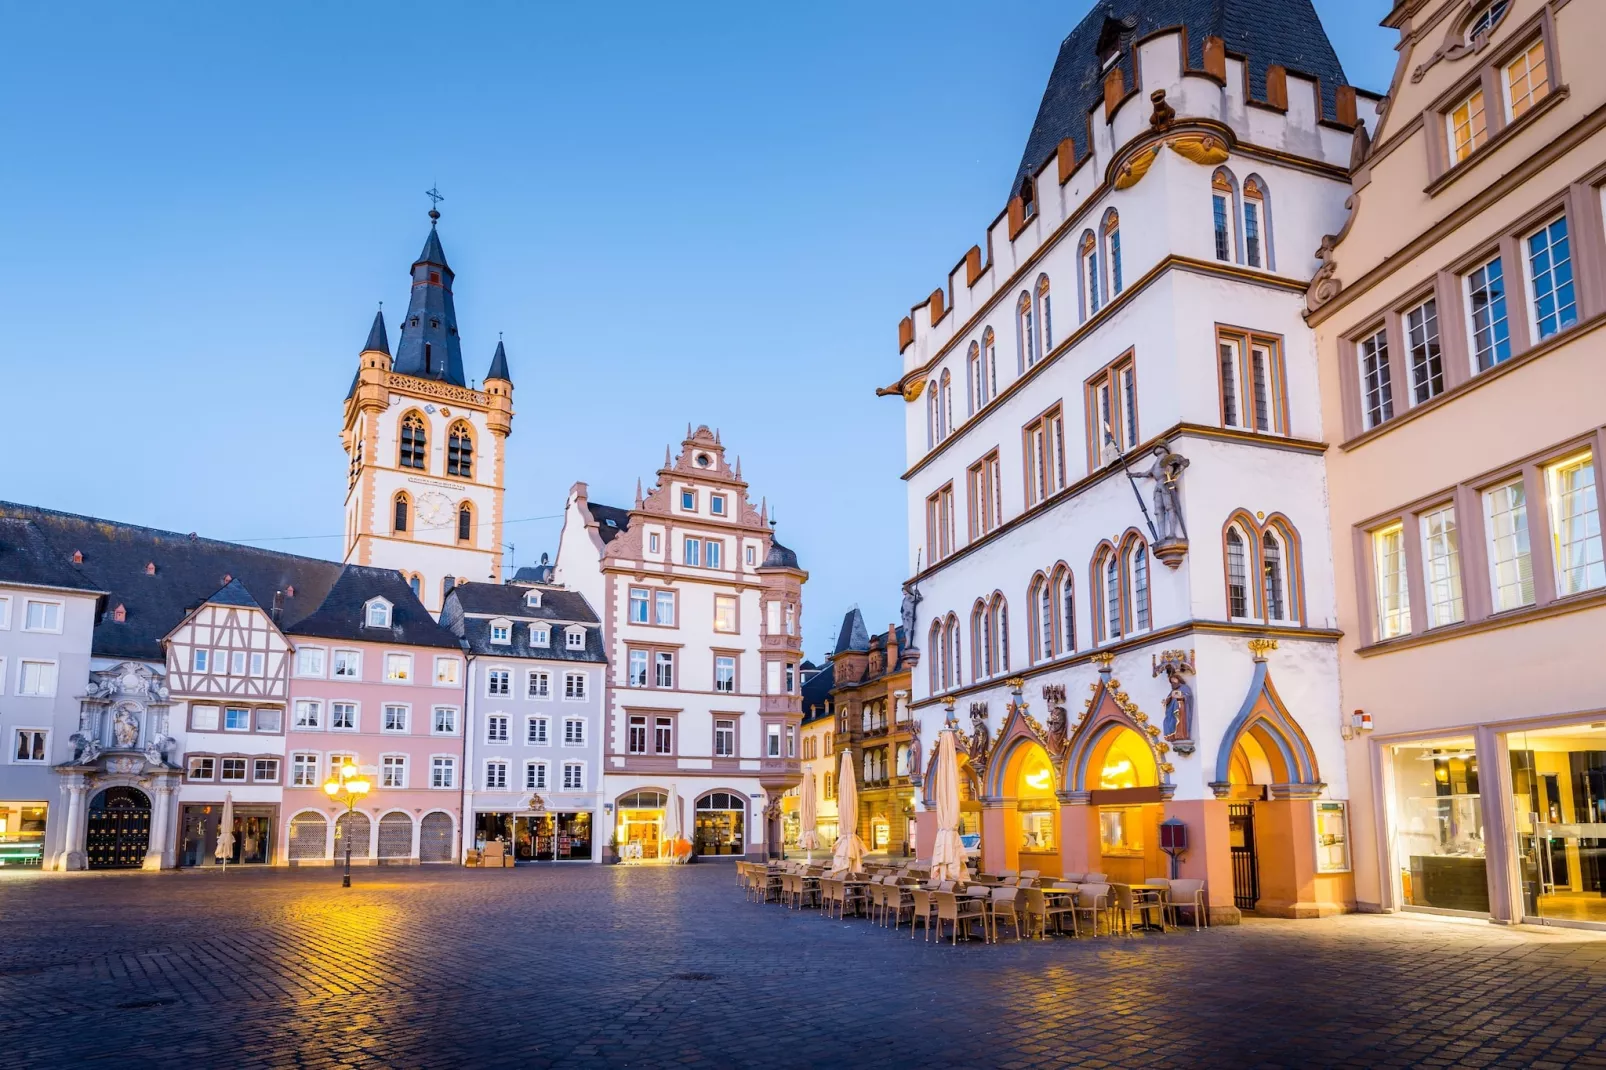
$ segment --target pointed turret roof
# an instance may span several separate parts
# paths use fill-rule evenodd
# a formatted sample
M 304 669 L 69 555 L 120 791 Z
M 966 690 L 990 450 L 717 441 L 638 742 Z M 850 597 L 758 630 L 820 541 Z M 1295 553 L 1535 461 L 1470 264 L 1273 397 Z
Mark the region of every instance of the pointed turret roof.
M 490 367 L 485 376 L 485 380 L 498 379 L 512 383 L 509 371 L 503 342 L 499 339 Z
M 865 652 L 869 650 L 869 635 L 859 608 L 855 605 L 844 618 L 834 653 L 839 654 L 850 652 Z
M 391 354 L 388 341 L 388 335 L 381 310 L 377 311 L 366 342 L 363 349 L 364 352 L 373 351 L 382 352 L 388 356 Z
M 452 291 L 454 276 L 448 264 L 433 221 L 419 259 L 411 267 L 412 284 L 409 305 L 404 319 L 393 365 L 394 372 L 466 386 Z

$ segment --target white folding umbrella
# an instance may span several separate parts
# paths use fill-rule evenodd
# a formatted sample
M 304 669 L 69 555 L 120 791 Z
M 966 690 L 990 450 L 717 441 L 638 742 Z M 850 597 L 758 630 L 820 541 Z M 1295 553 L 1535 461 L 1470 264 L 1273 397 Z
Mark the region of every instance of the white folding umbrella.
M 839 775 L 838 792 L 839 821 L 842 832 L 837 841 L 833 855 L 832 873 L 856 872 L 860 870 L 866 847 L 857 833 L 858 819 L 857 792 L 851 751 L 844 751 Z
M 799 847 L 807 851 L 812 859 L 812 851 L 818 847 L 818 838 L 816 830 L 817 820 L 817 805 L 814 773 L 810 769 L 805 775 L 800 788 L 800 830 Z
M 220 824 L 215 857 L 221 860 L 226 870 L 227 860 L 232 856 L 235 840 L 233 829 L 233 813 L 232 792 L 227 792 L 220 817 Z
M 936 805 L 937 831 L 932 858 L 931 880 L 962 880 L 965 876 L 964 850 L 958 831 L 960 812 L 958 760 L 953 730 L 945 729 L 939 733 L 936 767 L 935 801 Z
M 680 861 L 677 851 L 678 842 L 684 838 L 683 822 L 681 812 L 682 801 L 677 788 L 672 786 L 668 801 L 668 833 L 666 839 L 671 862 Z

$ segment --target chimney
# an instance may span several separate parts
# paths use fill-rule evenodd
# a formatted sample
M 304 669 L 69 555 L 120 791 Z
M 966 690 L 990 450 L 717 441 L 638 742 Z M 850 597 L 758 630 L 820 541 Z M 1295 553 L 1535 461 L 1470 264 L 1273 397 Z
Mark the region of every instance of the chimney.
M 283 601 L 284 596 L 282 591 L 276 591 L 272 601 L 271 616 L 276 624 L 282 619 Z
M 899 646 L 897 636 L 897 624 L 891 624 L 888 629 L 886 637 L 886 668 L 888 672 L 892 671 L 897 664 L 899 652 Z
M 457 584 L 456 576 L 448 574 L 443 579 L 443 598 L 453 590 Z

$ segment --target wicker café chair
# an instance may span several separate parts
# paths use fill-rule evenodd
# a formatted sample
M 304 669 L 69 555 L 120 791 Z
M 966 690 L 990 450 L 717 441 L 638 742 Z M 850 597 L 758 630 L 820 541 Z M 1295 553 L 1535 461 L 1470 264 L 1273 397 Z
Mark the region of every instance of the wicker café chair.
M 1039 938 L 1046 937 L 1051 922 L 1057 932 L 1061 931 L 1060 919 L 1067 915 L 1071 916 L 1073 933 L 1076 932 L 1074 909 L 1068 904 L 1060 902 L 1050 902 L 1042 889 L 1034 888 L 1021 889 L 1025 899 L 1025 912 L 1028 926 L 1035 925 Z
M 1171 881 L 1165 907 L 1172 920 L 1173 925 L 1180 928 L 1180 912 L 1185 910 L 1191 913 L 1195 929 L 1209 925 L 1208 910 L 1204 881 L 1195 879 L 1179 879 Z
M 998 886 L 991 889 L 990 910 L 992 925 L 992 941 L 998 942 L 998 927 L 1007 918 L 1013 929 L 1018 943 L 1021 939 L 1022 915 L 1020 908 L 1022 895 L 1019 889 Z
M 912 889 L 913 913 L 911 921 L 911 939 L 913 939 L 917 923 L 925 926 L 926 934 L 925 939 L 929 943 L 931 932 L 931 924 L 935 910 L 934 893 L 919 887 Z
M 1078 918 L 1085 915 L 1090 919 L 1092 935 L 1097 936 L 1099 919 L 1109 911 L 1111 887 L 1104 883 L 1083 883 L 1075 896 L 1074 910 Z M 1113 918 L 1110 931 L 1113 935 Z
M 844 897 L 842 880 L 828 877 L 821 877 L 821 908 L 828 918 L 833 916 L 833 909 L 840 915 Z
M 956 946 L 958 934 L 963 921 L 967 942 L 970 938 L 969 929 L 969 921 L 981 920 L 985 932 L 987 924 L 985 906 L 979 901 L 972 899 L 961 900 L 956 894 L 950 891 L 939 891 L 936 895 L 939 943 L 942 930 L 942 924 L 945 920 L 951 924 L 952 941 Z
M 844 883 L 841 903 L 842 911 L 840 916 L 845 917 L 849 910 L 856 914 L 862 910 L 868 913 L 869 909 L 869 897 L 866 885 L 852 886 Z

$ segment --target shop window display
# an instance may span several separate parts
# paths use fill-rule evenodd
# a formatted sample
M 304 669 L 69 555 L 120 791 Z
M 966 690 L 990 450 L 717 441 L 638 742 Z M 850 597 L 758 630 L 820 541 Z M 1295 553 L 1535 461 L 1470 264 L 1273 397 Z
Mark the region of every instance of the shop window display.
M 1537 921 L 1606 926 L 1606 720 L 1577 725 L 1512 732 L 1506 737 L 1512 772 L 1513 835 L 1524 917 Z
M 1395 863 L 1402 903 L 1409 907 L 1482 913 L 1490 911 L 1482 803 L 1479 793 L 1478 757 L 1471 737 L 1403 745 L 1392 748 Z

